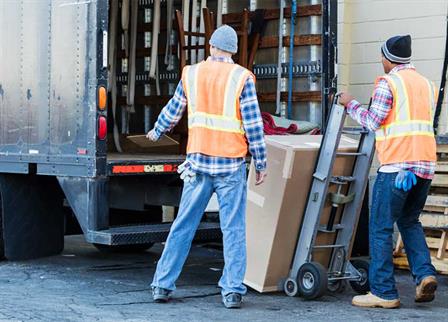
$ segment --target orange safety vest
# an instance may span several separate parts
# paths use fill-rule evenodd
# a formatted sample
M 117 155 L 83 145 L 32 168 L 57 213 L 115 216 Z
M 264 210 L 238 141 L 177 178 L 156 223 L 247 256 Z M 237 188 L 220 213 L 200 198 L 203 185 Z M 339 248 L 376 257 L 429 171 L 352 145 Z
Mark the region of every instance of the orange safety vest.
M 187 149 L 187 153 L 200 153 L 212 156 L 235 158 L 247 156 L 248 146 L 241 115 L 239 99 L 247 78 L 253 75 L 250 71 L 237 64 L 212 61 L 202 61 L 204 62 L 184 67 L 182 74 L 182 81 L 188 104 L 188 121 L 189 135 Z
M 392 108 L 388 116 L 382 125 L 376 132 L 376 148 L 379 161 L 383 165 L 395 163 L 418 161 L 436 161 L 436 145 L 433 128 L 433 110 L 435 106 L 436 96 L 435 89 L 430 81 L 412 69 L 405 69 L 378 78 L 377 83 L 380 79 L 384 79 L 388 82 L 393 94 L 393 103 Z

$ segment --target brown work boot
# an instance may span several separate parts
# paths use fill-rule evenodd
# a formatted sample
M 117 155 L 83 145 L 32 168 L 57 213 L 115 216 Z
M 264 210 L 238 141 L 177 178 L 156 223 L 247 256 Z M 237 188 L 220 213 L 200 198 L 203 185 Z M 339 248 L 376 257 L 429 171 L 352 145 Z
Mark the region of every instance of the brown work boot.
M 426 276 L 420 283 L 416 288 L 416 291 L 415 302 L 429 302 L 433 301 L 435 296 L 435 292 L 437 288 L 437 281 L 435 276 Z
M 368 294 L 355 296 L 352 301 L 352 305 L 360 307 L 371 308 L 385 308 L 389 309 L 394 308 L 398 308 L 400 305 L 400 300 L 398 299 L 390 300 L 386 300 L 378 297 L 369 292 Z

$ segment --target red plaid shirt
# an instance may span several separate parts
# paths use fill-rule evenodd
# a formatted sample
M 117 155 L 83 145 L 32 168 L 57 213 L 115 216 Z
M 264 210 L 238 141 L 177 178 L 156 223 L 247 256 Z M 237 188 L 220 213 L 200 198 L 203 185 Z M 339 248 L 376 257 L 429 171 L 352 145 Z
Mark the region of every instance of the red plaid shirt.
M 371 131 L 377 131 L 383 123 L 387 117 L 393 105 L 393 94 L 386 80 L 381 79 L 377 84 L 374 90 L 373 97 L 370 109 L 363 108 L 360 103 L 353 99 L 347 106 L 347 111 L 352 118 L 360 124 Z M 412 171 L 416 175 L 425 179 L 433 179 L 435 170 L 436 163 L 431 161 L 416 161 L 412 162 L 408 162 L 392 164 L 389 165 L 400 169 Z M 416 69 L 410 64 L 403 64 L 405 65 L 400 65 L 391 70 L 390 73 L 394 73 L 404 69 Z

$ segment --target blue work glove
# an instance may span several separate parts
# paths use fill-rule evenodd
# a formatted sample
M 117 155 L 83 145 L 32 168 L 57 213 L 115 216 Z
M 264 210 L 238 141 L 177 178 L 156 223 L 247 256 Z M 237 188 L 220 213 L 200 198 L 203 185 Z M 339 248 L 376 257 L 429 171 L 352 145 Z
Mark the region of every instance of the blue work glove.
M 395 182 L 395 188 L 403 190 L 406 192 L 411 190 L 413 186 L 417 184 L 417 179 L 414 173 L 410 171 L 405 170 L 401 170 L 396 177 Z

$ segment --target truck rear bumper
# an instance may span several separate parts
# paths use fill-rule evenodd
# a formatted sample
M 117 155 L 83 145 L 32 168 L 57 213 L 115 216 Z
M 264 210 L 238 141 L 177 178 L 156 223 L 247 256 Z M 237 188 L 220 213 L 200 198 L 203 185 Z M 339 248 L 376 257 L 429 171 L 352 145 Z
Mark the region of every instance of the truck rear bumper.
M 86 235 L 86 240 L 92 243 L 108 245 L 125 245 L 142 244 L 162 242 L 166 240 L 172 223 L 163 224 L 141 225 L 131 226 L 113 227 L 106 230 L 94 231 L 88 232 Z M 195 240 L 208 240 L 220 238 L 221 234 L 219 223 L 202 222 L 199 226 L 195 236 Z
M 186 156 L 182 155 L 171 155 L 149 154 L 125 154 L 111 153 L 107 155 L 107 174 L 110 176 L 137 175 L 172 173 L 176 172 L 178 165 L 185 161 Z

